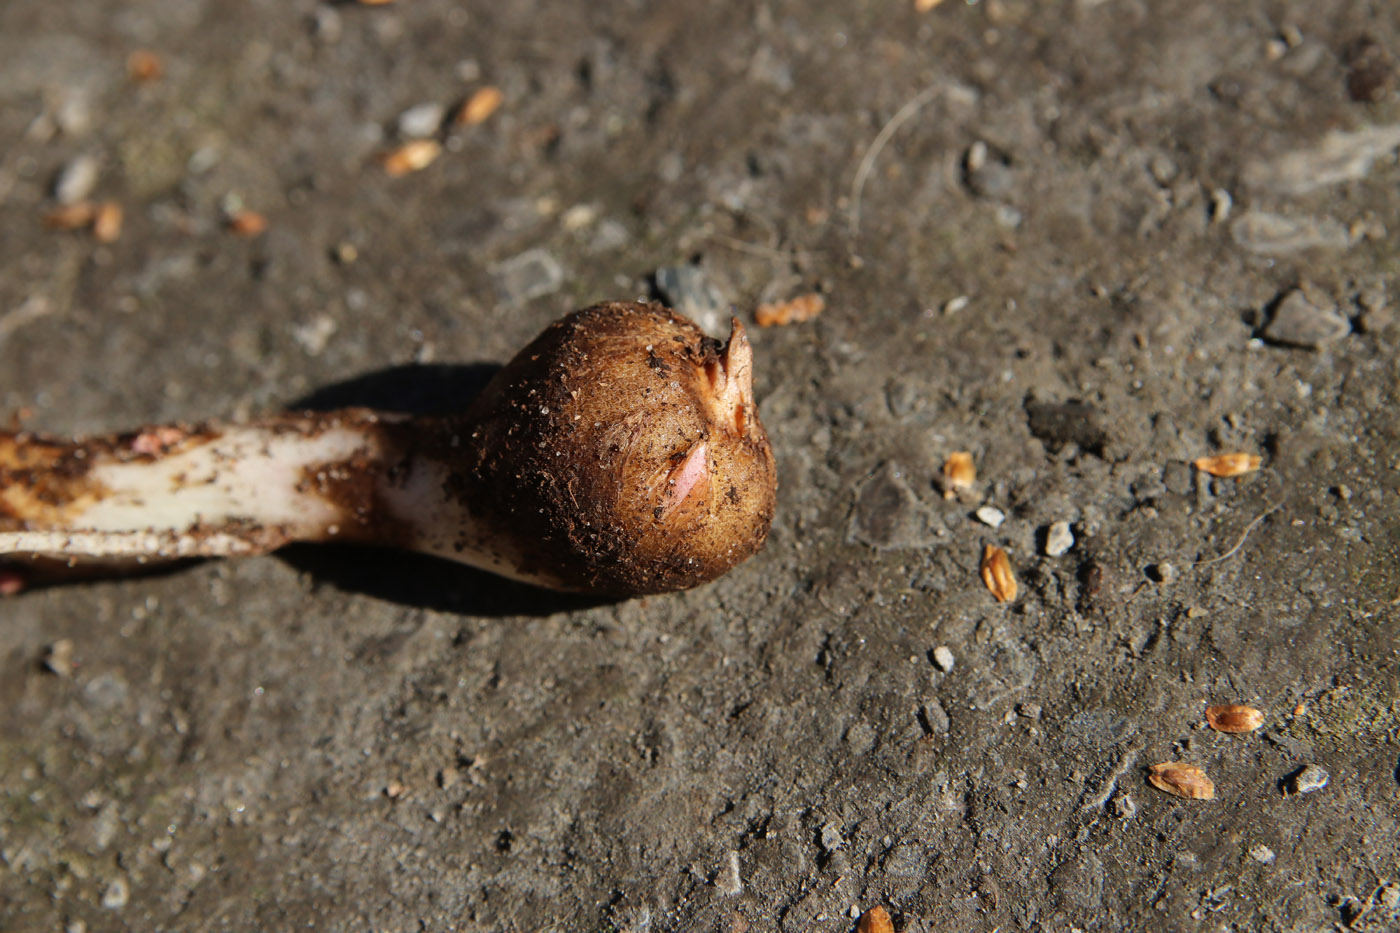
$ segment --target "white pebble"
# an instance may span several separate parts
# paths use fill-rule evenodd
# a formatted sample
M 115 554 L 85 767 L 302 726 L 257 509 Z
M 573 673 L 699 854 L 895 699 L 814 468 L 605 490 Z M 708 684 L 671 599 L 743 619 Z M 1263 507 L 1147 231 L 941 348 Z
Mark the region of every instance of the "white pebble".
M 99 173 L 99 164 L 97 159 L 90 155 L 84 154 L 75 157 L 62 168 L 54 184 L 54 197 L 60 204 L 71 205 L 86 199 L 95 188 Z
M 1006 516 L 1001 510 L 991 506 L 982 506 L 976 510 L 975 514 L 977 518 L 985 524 L 993 528 L 998 528 L 1004 523 Z
M 1257 844 L 1250 848 L 1248 853 L 1250 857 L 1260 864 L 1269 864 L 1273 862 L 1275 858 L 1275 852 L 1267 846 L 1262 844 Z
M 1326 770 L 1316 765 L 1310 764 L 1303 768 L 1292 778 L 1291 785 L 1294 794 L 1305 794 L 1320 790 L 1328 784 L 1330 777 Z
M 1075 540 L 1068 522 L 1063 520 L 1052 523 L 1048 529 L 1045 544 L 1045 552 L 1048 557 L 1059 557 L 1066 553 L 1073 547 Z
M 933 652 L 933 659 L 936 666 L 945 673 L 949 672 L 953 669 L 955 662 L 955 656 L 949 647 L 945 646 L 937 646 Z
M 561 224 L 565 230 L 576 231 L 592 225 L 598 217 L 598 211 L 595 206 L 588 204 L 576 204 L 565 211 L 561 216 Z
M 397 128 L 400 135 L 405 138 L 413 139 L 430 137 L 437 133 L 444 121 L 445 109 L 440 103 L 428 102 L 413 106 L 400 114 L 397 121 Z
M 1211 221 L 1216 222 L 1223 222 L 1228 220 L 1233 204 L 1233 200 L 1229 192 L 1222 188 L 1217 188 L 1211 193 Z

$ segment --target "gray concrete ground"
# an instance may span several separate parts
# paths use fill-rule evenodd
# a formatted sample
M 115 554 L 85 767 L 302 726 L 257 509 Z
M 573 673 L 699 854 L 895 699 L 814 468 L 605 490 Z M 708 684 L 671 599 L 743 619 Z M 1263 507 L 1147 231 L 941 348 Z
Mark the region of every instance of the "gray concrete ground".
M 409 0 L 382 6 L 272 0 L 8 1 L 0 6 L 0 407 L 59 434 L 272 410 L 307 399 L 451 408 L 473 383 L 455 364 L 499 364 L 558 314 L 592 301 L 647 293 L 652 275 L 717 334 L 728 310 L 819 291 L 827 308 L 816 321 L 754 331 L 759 399 L 780 462 L 781 509 L 767 550 L 719 582 L 686 594 L 606 605 L 575 604 L 411 557 L 325 549 L 37 590 L 0 602 L 0 925 L 8 930 L 184 929 L 849 931 L 856 911 L 885 904 L 897 930 L 1395 930 L 1400 923 L 1397 418 L 1396 238 L 1400 230 L 1400 9 L 1381 1 L 949 0 L 922 14 L 908 1 L 558 4 Z M 443 133 L 444 153 L 422 171 L 389 178 L 377 159 L 487 85 L 504 93 L 498 112 Z M 117 239 L 43 228 L 57 188 L 66 199 L 114 200 L 125 212 Z M 1147 784 L 1148 766 L 1193 763 L 1214 781 L 1214 800 L 1177 799 Z M 1021 593 L 999 605 L 977 572 L 985 544 L 1006 548 Z M 1242 737 L 1206 729 L 1203 709 L 1222 702 L 1258 707 L 1264 727 Z M 1258 472 L 1215 480 L 1190 466 L 1195 457 L 1234 450 L 1263 456 Z M 938 472 L 955 450 L 973 452 L 977 483 L 944 499 Z M 143 48 L 158 54 L 162 75 L 135 81 L 127 57 Z M 266 216 L 260 237 L 225 229 L 240 207 Z M 1055 522 L 1068 522 L 1073 547 L 1046 555 Z

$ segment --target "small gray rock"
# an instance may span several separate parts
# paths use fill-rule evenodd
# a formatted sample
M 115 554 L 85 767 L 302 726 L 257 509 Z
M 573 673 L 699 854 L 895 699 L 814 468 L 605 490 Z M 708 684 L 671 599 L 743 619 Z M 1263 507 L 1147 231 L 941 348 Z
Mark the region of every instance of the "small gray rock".
M 1177 578 L 1177 570 L 1173 565 L 1167 562 L 1162 562 L 1150 566 L 1147 570 L 1149 577 L 1155 581 L 1164 585 L 1172 583 Z
M 845 843 L 839 827 L 835 822 L 829 822 L 822 827 L 820 834 L 820 843 L 823 850 L 829 853 L 837 850 Z
M 951 725 L 950 718 L 940 701 L 933 699 L 924 703 L 921 710 L 923 718 L 927 727 L 933 734 L 942 735 L 948 734 Z
M 1259 211 L 1249 211 L 1236 219 L 1231 225 L 1231 233 L 1237 244 L 1251 252 L 1266 255 L 1284 255 L 1312 249 L 1346 250 L 1351 244 L 1351 235 L 1346 226 L 1330 218 L 1295 218 L 1283 215 Z
M 1051 524 L 1047 531 L 1045 545 L 1045 552 L 1047 556 L 1054 557 L 1062 556 L 1073 547 L 1075 540 L 1068 522 L 1061 520 Z
M 1289 794 L 1305 794 L 1320 790 L 1328 784 L 1330 777 L 1329 773 L 1321 767 L 1313 764 L 1308 764 L 1289 777 L 1287 787 Z
M 881 549 L 924 547 L 936 540 L 930 526 L 933 520 L 930 511 L 919 500 L 897 467 L 887 463 L 863 485 L 857 496 L 848 535 L 851 540 Z
M 53 191 L 55 200 L 64 205 L 72 205 L 85 199 L 91 194 L 97 183 L 100 168 L 98 160 L 91 155 L 83 154 L 75 157 L 65 165 L 56 178 Z
M 424 138 L 434 136 L 442 126 L 445 115 L 445 107 L 435 102 L 427 102 L 410 107 L 399 115 L 397 121 L 397 129 L 400 136 L 410 139 Z
M 1006 159 L 997 153 L 992 152 L 985 142 L 977 141 L 970 147 L 964 158 L 965 179 L 970 190 L 981 198 L 1002 199 L 1010 193 L 1015 181 L 1014 173 Z
M 562 267 L 552 255 L 543 249 L 535 248 L 521 253 L 496 265 L 493 271 L 495 279 L 503 301 L 508 305 L 522 304 L 530 300 L 557 292 L 563 286 L 564 276 Z
M 854 755 L 863 755 L 869 752 L 874 748 L 878 736 L 874 727 L 867 723 L 858 722 L 846 731 L 844 738 L 849 748 Z
M 1001 510 L 993 506 L 988 506 L 979 507 L 975 513 L 977 519 L 992 528 L 998 528 L 1004 523 L 1006 516 Z
M 1256 844 L 1249 849 L 1248 854 L 1255 861 L 1261 864 L 1271 864 L 1275 859 L 1275 852 L 1267 846 L 1262 844 Z
M 1315 303 L 1300 289 L 1294 289 L 1286 294 L 1277 304 L 1262 334 L 1265 339 L 1273 343 L 1310 349 L 1318 349 L 1344 337 L 1352 331 L 1350 323 L 1333 304 L 1324 305 Z
M 1168 492 L 1175 495 L 1184 496 L 1189 495 L 1193 487 L 1194 478 L 1192 469 L 1184 461 L 1172 461 L 1165 466 L 1162 472 L 1163 485 Z
M 934 663 L 939 669 L 945 673 L 951 672 L 955 664 L 955 657 L 951 649 L 944 645 L 940 645 L 933 650 L 932 654 Z
M 706 331 L 716 332 L 723 327 L 729 303 L 722 292 L 714 283 L 703 268 L 695 263 L 685 265 L 660 267 L 652 274 L 656 289 L 663 301 L 684 315 L 693 319 Z

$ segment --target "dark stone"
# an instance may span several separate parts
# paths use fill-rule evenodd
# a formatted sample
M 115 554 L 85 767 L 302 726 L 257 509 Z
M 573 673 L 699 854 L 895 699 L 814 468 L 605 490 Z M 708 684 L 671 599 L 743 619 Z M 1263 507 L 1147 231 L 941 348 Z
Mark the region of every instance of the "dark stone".
M 1049 402 L 1027 401 L 1025 407 L 1030 431 L 1054 453 L 1069 444 L 1074 444 L 1084 451 L 1103 458 L 1108 440 L 1107 434 L 1100 422 L 1100 412 L 1094 405 L 1078 400 L 1063 402 Z
M 881 549 L 921 547 L 932 543 L 934 536 L 930 527 L 932 515 L 917 497 L 895 465 L 886 463 L 863 485 L 857 496 L 849 530 L 849 539 Z

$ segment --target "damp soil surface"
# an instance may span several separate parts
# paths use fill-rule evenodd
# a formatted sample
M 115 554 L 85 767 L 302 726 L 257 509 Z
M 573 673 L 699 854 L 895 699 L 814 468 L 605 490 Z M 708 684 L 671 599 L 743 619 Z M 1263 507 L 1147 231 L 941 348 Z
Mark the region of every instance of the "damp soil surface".
M 7 931 L 268 929 L 576 931 L 852 931 L 859 912 L 882 904 L 898 930 L 1386 930 L 1400 925 L 1400 439 L 1396 237 L 1400 235 L 1400 11 L 1380 0 L 1055 0 L 801 2 L 335 3 L 210 0 L 8 0 L 0 6 L 0 405 L 38 431 L 79 434 L 270 411 L 308 401 L 461 408 L 484 374 L 570 308 L 658 291 L 718 337 L 764 304 L 820 294 L 817 318 L 751 331 L 759 402 L 779 462 L 780 509 L 766 550 L 716 583 L 678 595 L 602 604 L 563 599 L 427 560 L 365 550 L 315 549 L 32 589 L 0 602 L 0 924 Z M 1151 765 L 1194 764 L 1214 783 L 1213 800 L 1174 798 L 1147 783 Z M 1004 548 L 1020 591 L 1000 604 L 978 573 L 986 545 Z M 1248 704 L 1264 714 L 1258 732 L 1226 735 L 1203 725 L 1214 704 Z M 1192 463 L 1223 452 L 1258 454 L 1259 470 L 1216 479 Z M 970 451 L 976 481 L 945 490 L 943 462 Z M 82 202 L 119 204 L 97 229 L 82 223 Z

